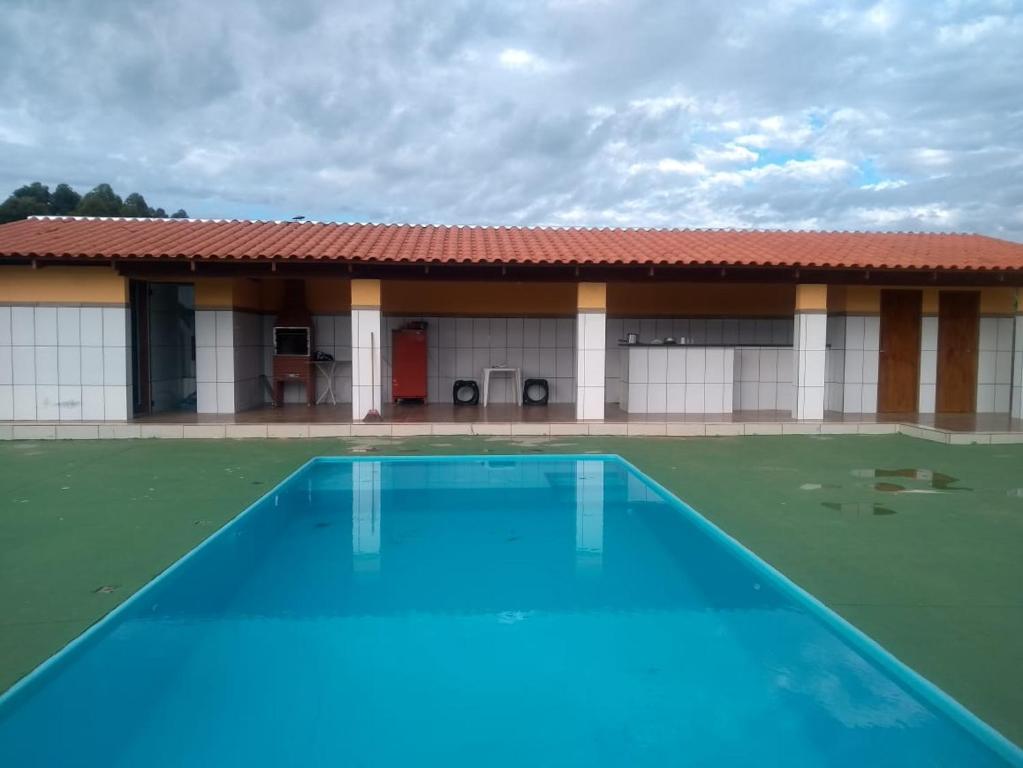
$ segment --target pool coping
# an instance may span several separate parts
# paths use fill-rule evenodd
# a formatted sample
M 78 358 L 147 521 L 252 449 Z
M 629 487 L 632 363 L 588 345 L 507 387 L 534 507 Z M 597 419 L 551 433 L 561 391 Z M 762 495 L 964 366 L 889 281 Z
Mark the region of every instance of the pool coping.
M 746 546 L 717 526 L 695 508 L 624 457 L 611 453 L 587 453 L 583 454 L 495 454 L 338 456 L 334 455 L 315 456 L 304 462 L 206 538 L 154 576 L 134 593 L 37 666 L 0 695 L 0 714 L 33 686 L 45 680 L 65 658 L 73 656 L 168 577 L 239 524 L 254 509 L 307 469 L 318 463 L 358 463 L 377 462 L 400 463 L 468 461 L 508 461 L 553 462 L 569 460 L 617 462 L 636 475 L 670 505 L 689 518 L 706 533 L 806 609 L 810 613 L 883 670 L 965 730 L 971 737 L 1012 765 L 1023 766 L 1023 750 L 993 727 L 972 712 L 953 697 L 902 661 L 880 644 Z

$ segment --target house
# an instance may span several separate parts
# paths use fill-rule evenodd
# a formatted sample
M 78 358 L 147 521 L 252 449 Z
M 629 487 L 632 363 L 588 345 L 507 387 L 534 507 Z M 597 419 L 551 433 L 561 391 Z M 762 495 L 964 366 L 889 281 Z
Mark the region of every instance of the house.
M 903 233 L 586 229 L 462 227 L 202 220 L 33 218 L 0 226 L 0 422 L 121 422 L 164 412 L 195 412 L 197 419 L 268 408 L 273 396 L 275 327 L 311 327 L 310 349 L 333 356 L 333 365 L 308 365 L 316 399 L 347 420 L 359 421 L 375 408 L 391 419 L 403 406 L 392 406 L 392 330 L 425 322 L 427 403 L 451 405 L 456 380 L 481 381 L 485 368 L 517 368 L 521 378 L 546 380 L 550 409 L 562 418 L 588 420 L 664 415 L 769 414 L 798 421 L 900 414 L 917 419 L 932 414 L 996 414 L 1008 421 L 1023 417 L 1023 245 L 976 235 Z M 514 418 L 523 396 L 515 377 L 494 376 L 487 408 L 502 408 Z M 302 386 L 284 386 L 284 402 L 304 403 Z

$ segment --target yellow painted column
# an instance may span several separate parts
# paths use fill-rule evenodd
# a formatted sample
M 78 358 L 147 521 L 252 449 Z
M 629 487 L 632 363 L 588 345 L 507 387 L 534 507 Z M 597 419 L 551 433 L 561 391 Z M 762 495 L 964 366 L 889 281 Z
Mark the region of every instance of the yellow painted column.
M 576 370 L 576 415 L 577 419 L 600 420 L 604 419 L 605 380 L 607 287 L 606 283 L 580 282 L 577 287 Z
M 351 284 L 352 413 L 353 420 L 363 420 L 371 410 L 379 411 L 382 403 L 381 328 L 381 281 L 377 279 L 352 279 Z

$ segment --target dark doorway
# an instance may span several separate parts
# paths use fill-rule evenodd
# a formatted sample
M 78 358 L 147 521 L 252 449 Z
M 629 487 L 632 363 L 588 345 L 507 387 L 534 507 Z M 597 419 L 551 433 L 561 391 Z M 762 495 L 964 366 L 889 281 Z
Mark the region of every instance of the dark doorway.
M 939 292 L 939 317 L 938 340 L 936 408 L 938 413 L 973 413 L 976 409 L 977 367 L 979 339 L 979 292 L 943 292 Z
M 882 413 L 904 413 L 915 412 L 918 406 L 922 297 L 922 291 L 900 290 L 881 290 L 881 305 L 878 386 L 878 411 Z
M 171 411 L 194 411 L 196 407 L 196 379 L 194 288 L 191 284 L 131 282 L 131 322 L 133 353 L 132 379 L 134 407 L 133 412 L 136 416 Z

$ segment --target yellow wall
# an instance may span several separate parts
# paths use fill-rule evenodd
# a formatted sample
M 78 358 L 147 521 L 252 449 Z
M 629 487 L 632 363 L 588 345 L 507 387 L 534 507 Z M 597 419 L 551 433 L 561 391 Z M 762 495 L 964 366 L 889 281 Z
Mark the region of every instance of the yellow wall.
M 964 292 L 973 291 L 980 293 L 980 313 L 987 315 L 1000 315 L 1011 314 L 1016 311 L 1016 297 L 1017 289 L 1010 287 L 986 287 L 982 288 L 958 287 L 939 288 L 933 287 L 891 286 L 828 286 L 828 311 L 834 313 L 859 314 L 879 314 L 881 290 L 918 290 L 922 292 L 922 313 L 926 315 L 937 315 L 939 294 L 946 291 Z
M 606 311 L 607 305 L 607 283 L 580 282 L 577 287 L 578 291 L 577 296 L 577 309 L 584 311 Z
M 127 279 L 117 274 L 109 267 L 45 267 L 34 269 L 28 266 L 17 266 L 0 268 L 0 304 L 70 304 L 93 305 L 123 305 L 127 303 Z
M 608 283 L 607 290 L 608 315 L 622 317 L 642 317 L 653 316 L 676 317 L 696 316 L 759 317 L 791 317 L 795 304 L 795 286 L 783 284 L 746 284 L 652 282 L 646 283 Z

